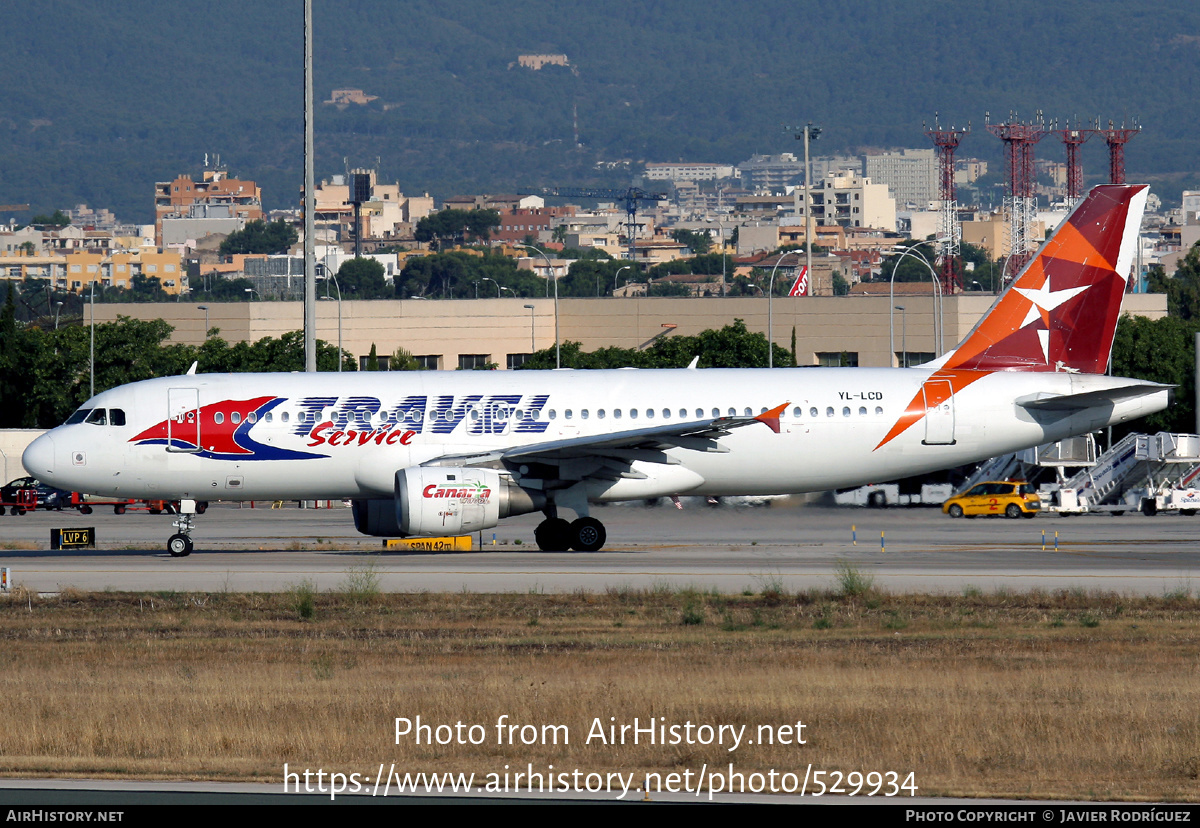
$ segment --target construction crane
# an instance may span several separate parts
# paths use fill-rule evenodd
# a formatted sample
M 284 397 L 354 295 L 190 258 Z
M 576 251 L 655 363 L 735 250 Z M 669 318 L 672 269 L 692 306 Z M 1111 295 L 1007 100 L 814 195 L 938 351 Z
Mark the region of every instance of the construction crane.
M 527 188 L 518 190 L 518 195 L 533 195 L 570 198 L 584 198 L 619 201 L 624 203 L 627 218 L 628 260 L 636 261 L 634 240 L 637 227 L 636 216 L 642 203 L 653 204 L 666 199 L 666 194 L 649 192 L 636 187 L 631 187 L 625 190 L 594 188 L 564 187 L 549 187 L 545 188 Z

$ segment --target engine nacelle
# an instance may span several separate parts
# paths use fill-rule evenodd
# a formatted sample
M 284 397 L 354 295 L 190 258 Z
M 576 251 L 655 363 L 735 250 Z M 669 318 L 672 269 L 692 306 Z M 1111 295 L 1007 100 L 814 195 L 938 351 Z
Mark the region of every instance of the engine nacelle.
M 395 499 L 357 500 L 352 504 L 356 529 L 361 533 L 384 537 L 433 536 L 463 534 L 495 527 L 502 518 L 542 510 L 546 500 L 541 492 L 523 489 L 495 470 L 451 467 L 415 467 L 397 471 L 395 477 Z

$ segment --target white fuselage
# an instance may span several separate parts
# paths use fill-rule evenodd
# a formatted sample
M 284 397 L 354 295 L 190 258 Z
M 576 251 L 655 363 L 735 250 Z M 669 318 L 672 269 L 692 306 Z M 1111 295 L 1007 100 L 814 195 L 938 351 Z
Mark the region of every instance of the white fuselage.
M 1040 395 L 1071 395 L 1128 385 L 1134 381 L 1084 374 L 1005 371 L 986 374 L 929 411 L 884 445 L 880 444 L 931 375 L 927 369 L 750 369 L 186 375 L 139 382 L 97 395 L 83 407 L 122 413 L 57 427 L 34 443 L 23 458 L 31 473 L 60 487 L 114 497 L 211 500 L 393 498 L 396 471 L 441 457 L 726 416 L 756 415 L 786 402 L 778 433 L 756 422 L 719 439 L 720 452 L 670 448 L 671 463 L 634 463 L 645 478 L 589 482 L 587 498 L 597 502 L 679 494 L 722 495 L 798 493 L 878 482 L 968 463 L 1132 419 L 1164 408 L 1167 390 L 1075 411 L 1030 412 L 1016 402 Z

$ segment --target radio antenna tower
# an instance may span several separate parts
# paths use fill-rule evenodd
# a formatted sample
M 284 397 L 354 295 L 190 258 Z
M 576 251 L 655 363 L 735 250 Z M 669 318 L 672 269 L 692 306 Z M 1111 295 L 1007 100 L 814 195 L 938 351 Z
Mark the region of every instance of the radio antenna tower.
M 958 129 L 952 127 L 943 131 L 935 111 L 935 126 L 931 129 L 924 125 L 926 135 L 935 145 L 939 158 L 939 193 L 941 204 L 939 227 L 939 240 L 941 244 L 941 269 L 940 278 L 943 294 L 960 293 L 963 288 L 961 273 L 961 229 L 958 219 L 958 209 L 954 176 L 955 171 L 954 154 L 962 138 L 970 133 L 970 123 L 966 128 Z
M 1082 195 L 1082 169 L 1080 159 L 1080 148 L 1097 130 L 1079 127 L 1077 117 L 1075 129 L 1068 127 L 1056 131 L 1066 148 L 1067 158 L 1067 173 L 1066 180 L 1068 205 L 1074 205 Z
M 1103 136 L 1108 146 L 1110 159 L 1110 184 L 1125 184 L 1124 146 L 1135 135 L 1141 131 L 1142 127 L 1135 121 L 1132 127 L 1126 127 L 1123 122 L 1120 127 L 1116 127 L 1110 119 L 1108 129 L 1099 129 L 1095 131 Z
M 1035 123 L 1019 123 L 1011 112 L 1009 122 L 990 125 L 990 115 L 985 115 L 985 127 L 1005 143 L 1006 166 L 1009 182 L 1009 195 L 1004 200 L 1010 219 L 1010 253 L 1004 269 L 1004 281 L 1012 280 L 1032 257 L 1035 247 L 1032 237 L 1032 227 L 1036 213 L 1034 147 L 1048 132 L 1040 110 Z

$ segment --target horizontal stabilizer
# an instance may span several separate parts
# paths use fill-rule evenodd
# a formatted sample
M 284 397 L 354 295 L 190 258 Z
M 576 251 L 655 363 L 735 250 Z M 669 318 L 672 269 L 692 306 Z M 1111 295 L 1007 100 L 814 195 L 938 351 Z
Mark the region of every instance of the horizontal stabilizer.
M 1068 411 L 1081 410 L 1157 393 L 1175 386 L 1153 383 L 1136 384 L 1074 394 L 1062 395 L 1039 394 L 1017 399 L 1016 403 L 1028 410 L 1039 411 Z

